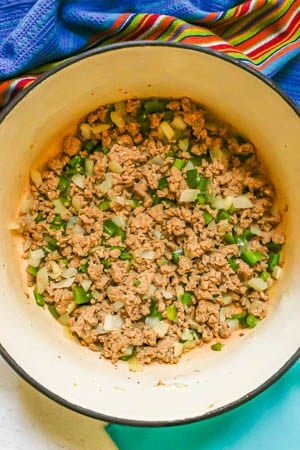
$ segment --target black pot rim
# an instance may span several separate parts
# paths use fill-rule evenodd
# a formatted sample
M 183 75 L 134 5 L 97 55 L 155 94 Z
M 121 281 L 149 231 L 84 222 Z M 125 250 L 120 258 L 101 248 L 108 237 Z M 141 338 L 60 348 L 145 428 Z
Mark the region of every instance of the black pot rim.
M 152 420 L 148 421 L 144 420 L 126 419 L 115 416 L 106 415 L 72 403 L 51 391 L 30 376 L 5 349 L 0 342 L 0 354 L 16 373 L 20 376 L 33 387 L 48 398 L 65 407 L 86 416 L 111 423 L 143 427 L 156 427 L 180 425 L 201 421 L 227 412 L 243 404 L 252 399 L 264 391 L 276 382 L 300 357 L 300 346 L 296 351 L 286 362 L 282 367 L 263 383 L 253 390 L 236 400 L 223 406 L 199 416 L 190 417 L 181 419 L 156 421 Z M 189 50 L 207 54 L 228 62 L 251 74 L 257 78 L 278 94 L 294 111 L 300 117 L 300 111 L 292 100 L 271 80 L 251 67 L 240 61 L 212 49 L 191 45 L 166 42 L 150 41 L 128 41 L 128 42 L 113 44 L 91 49 L 78 54 L 68 59 L 41 76 L 23 91 L 19 93 L 12 99 L 8 105 L 4 107 L 0 115 L 0 124 L 14 107 L 33 89 L 49 77 L 72 64 L 89 57 L 99 54 L 130 47 L 145 47 L 154 46 L 182 48 Z

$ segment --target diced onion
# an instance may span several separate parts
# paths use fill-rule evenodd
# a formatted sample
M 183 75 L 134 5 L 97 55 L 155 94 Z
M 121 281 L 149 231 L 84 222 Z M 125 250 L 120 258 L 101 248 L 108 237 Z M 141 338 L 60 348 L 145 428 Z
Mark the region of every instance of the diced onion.
M 30 209 L 32 205 L 33 199 L 32 195 L 29 193 L 21 200 L 21 204 L 20 206 L 21 212 L 25 214 L 30 212 Z
M 104 321 L 104 325 L 103 327 L 105 331 L 110 331 L 117 330 L 121 329 L 124 324 L 124 320 L 119 315 L 115 315 L 107 314 L 105 317 Z
M 37 273 L 36 280 L 36 284 L 37 292 L 40 294 L 42 294 L 48 286 L 49 282 L 49 278 L 47 270 L 47 269 L 44 265 Z
M 93 175 L 94 161 L 90 159 L 86 159 L 85 162 L 85 167 L 86 173 L 88 176 L 92 176 Z
M 82 136 L 84 140 L 87 140 L 91 139 L 91 128 L 89 124 L 87 123 L 82 123 L 80 126 L 80 131 Z
M 13 221 L 14 222 L 10 222 L 7 227 L 8 229 L 13 231 L 14 230 L 16 231 L 21 229 L 20 225 L 17 222 Z
M 123 171 L 124 170 L 120 164 L 116 161 L 111 161 L 108 163 L 108 167 L 110 171 L 114 173 L 121 174 Z
M 215 229 L 216 228 L 216 224 L 215 220 L 211 220 L 207 227 L 208 230 L 211 231 Z
M 280 266 L 276 265 L 273 270 L 272 275 L 272 277 L 276 279 L 277 280 L 278 280 L 281 274 L 282 270 L 282 268 Z
M 118 216 L 114 216 L 110 219 L 120 228 L 125 229 L 127 224 L 126 225 L 126 221 L 124 217 L 120 215 Z
M 216 197 L 212 204 L 212 207 L 219 210 L 221 209 L 225 209 L 224 205 L 225 203 L 224 199 L 219 197 Z
M 188 202 L 192 202 L 196 200 L 197 199 L 197 195 L 201 192 L 200 191 L 199 189 L 187 189 L 182 191 L 180 196 L 179 201 L 181 203 Z
M 234 197 L 232 196 L 226 196 L 224 200 L 224 209 L 227 210 L 233 205 L 233 203 Z
M 184 293 L 184 289 L 182 285 L 179 285 L 177 289 L 176 295 L 178 300 L 180 300 Z
M 245 195 L 243 195 L 233 198 L 233 206 L 237 209 L 244 209 L 251 208 L 254 206 L 251 200 Z
M 125 304 L 123 304 L 125 303 L 121 301 L 117 301 L 113 303 L 112 307 L 114 311 L 114 312 L 118 312 L 121 308 L 123 308 Z
M 32 181 L 38 189 L 42 184 L 42 178 L 40 172 L 36 170 L 31 170 L 30 175 L 30 177 Z
M 76 301 L 71 301 L 68 305 L 66 312 L 69 314 L 70 314 L 75 310 L 77 306 L 75 302 Z
M 212 203 L 215 199 L 216 195 L 213 183 L 211 179 L 208 179 L 208 181 L 206 185 L 206 198 L 208 203 Z
M 68 209 L 64 206 L 60 199 L 54 199 L 53 201 L 54 209 L 54 213 L 62 216 L 67 215 L 69 213 Z
M 75 277 L 71 277 L 71 278 L 64 279 L 52 285 L 53 289 L 56 289 L 67 288 L 71 287 L 74 281 L 75 281 Z
M 67 222 L 67 226 L 66 227 L 67 229 L 74 226 L 76 223 L 78 219 L 78 217 L 74 216 L 72 216 L 72 218 L 71 216 Z
M 196 345 L 196 341 L 194 340 L 188 340 L 183 343 L 183 351 L 189 350 L 195 347 Z
M 188 151 L 189 145 L 189 139 L 187 138 L 183 139 L 182 139 L 178 141 L 178 145 L 181 150 L 185 152 Z M 186 169 L 189 170 L 191 169 Z
M 81 208 L 81 200 L 80 196 L 76 195 L 75 194 L 72 198 L 72 205 L 76 211 L 79 211 Z
M 124 206 L 126 202 L 126 199 L 124 197 L 120 196 L 112 196 L 111 199 L 112 201 L 121 205 Z
M 155 285 L 151 284 L 150 284 L 148 289 L 146 293 L 143 295 L 143 299 L 145 299 L 149 298 L 153 296 L 157 289 Z
M 222 322 L 224 322 L 226 318 L 225 315 L 225 309 L 221 307 L 219 313 L 219 320 Z
M 125 127 L 125 122 L 123 117 L 121 111 L 112 111 L 110 114 L 112 122 L 119 128 L 121 128 Z
M 110 128 L 110 124 L 102 123 L 98 123 L 100 124 L 94 124 L 91 126 L 91 130 L 94 135 L 100 134 L 106 131 Z
M 195 168 L 194 164 L 190 161 L 188 161 L 185 167 L 186 171 L 192 170 L 196 169 Z
M 161 338 L 167 334 L 169 327 L 169 325 L 164 321 L 159 321 L 153 328 L 153 329 L 157 334 L 159 338 Z
M 136 356 L 132 356 L 128 361 L 129 370 L 132 372 L 141 372 L 143 370 L 143 366 L 142 365 L 139 361 Z
M 183 351 L 183 344 L 178 342 L 175 342 L 174 345 L 174 356 L 175 358 L 181 355 Z
M 60 277 L 62 271 L 59 265 L 54 261 L 52 261 L 51 264 L 51 278 L 55 279 L 59 277 Z
M 218 160 L 226 158 L 224 153 L 220 147 L 214 146 L 216 147 L 212 147 L 209 149 L 209 153 L 212 160 Z
M 69 267 L 71 268 L 66 268 L 61 271 L 61 274 L 63 278 L 66 278 L 75 277 L 77 273 L 77 269 L 73 267 Z
M 82 189 L 85 187 L 85 176 L 81 174 L 78 173 L 78 174 L 73 175 L 71 179 L 73 183 L 77 186 Z
M 162 235 L 162 233 L 156 229 L 153 229 L 153 236 L 157 238 L 157 239 L 161 239 Z
M 146 317 L 145 322 L 145 324 L 149 326 L 150 328 L 154 328 L 160 321 L 161 320 L 157 317 Z
M 226 320 L 226 322 L 229 327 L 229 328 L 233 329 L 238 327 L 239 326 L 239 322 L 238 319 L 230 319 Z
M 232 298 L 229 294 L 225 294 L 224 296 L 223 294 L 223 302 L 224 306 L 226 306 L 232 303 Z
M 173 298 L 173 294 L 170 292 L 166 290 L 162 289 L 161 292 L 164 298 L 167 299 L 171 299 Z
M 60 324 L 64 326 L 67 326 L 69 323 L 70 318 L 69 314 L 65 313 L 62 315 L 57 319 Z
M 195 321 L 193 319 L 189 319 L 188 323 L 189 327 L 193 329 L 198 330 L 200 325 Z
M 84 290 L 85 291 L 87 292 L 90 288 L 92 284 L 92 280 L 87 279 L 83 279 L 85 280 L 81 281 L 81 285 Z
M 110 173 L 106 173 L 105 178 L 105 179 L 100 185 L 100 190 L 102 193 L 106 193 L 112 188 L 113 184 L 113 177 L 112 173 L 108 172 Z
M 42 259 L 45 255 L 45 254 L 44 250 L 40 248 L 41 249 L 34 250 L 30 250 L 30 257 L 34 259 Z
M 160 267 L 166 264 L 168 264 L 168 260 L 163 256 L 161 256 L 156 262 L 158 265 Z
M 181 116 L 175 116 L 171 124 L 172 126 L 173 127 L 178 130 L 183 131 L 186 129 L 187 125 Z
M 248 279 L 247 285 L 257 291 L 263 291 L 267 289 L 268 287 L 268 283 L 258 277 L 254 277 L 249 280 Z
M 259 236 L 263 236 L 264 234 L 262 230 L 261 232 L 261 229 L 256 225 L 251 225 L 250 228 L 250 232 L 255 235 Z
M 28 265 L 30 265 L 36 268 L 39 266 L 41 260 L 36 258 L 28 258 L 27 261 Z
M 165 160 L 159 156 L 156 156 L 151 159 L 149 161 L 150 164 L 153 164 L 161 166 L 164 162 Z
M 142 253 L 141 258 L 145 259 L 150 260 L 154 259 L 156 256 L 156 255 L 155 251 L 147 250 Z
M 188 329 L 186 329 L 188 328 L 184 329 L 182 333 L 181 338 L 183 341 L 192 341 L 194 340 L 194 336 L 192 332 Z
M 77 224 L 75 224 L 72 230 L 72 234 L 84 234 L 85 232 L 84 228 Z
M 162 121 L 159 127 L 165 136 L 169 141 L 173 139 L 175 134 L 174 130 L 168 122 L 164 121 Z

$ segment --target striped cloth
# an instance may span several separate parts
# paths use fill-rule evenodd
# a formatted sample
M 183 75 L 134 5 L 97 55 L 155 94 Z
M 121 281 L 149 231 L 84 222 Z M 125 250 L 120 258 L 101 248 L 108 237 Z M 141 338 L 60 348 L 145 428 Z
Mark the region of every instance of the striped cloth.
M 242 3 L 232 0 L 130 0 L 117 1 L 111 0 L 0 0 L 0 107 L 5 105 L 19 92 L 62 60 L 85 49 L 112 43 L 136 40 L 159 40 L 203 46 L 225 53 L 273 78 L 299 104 L 300 98 L 300 0 L 250 0 Z

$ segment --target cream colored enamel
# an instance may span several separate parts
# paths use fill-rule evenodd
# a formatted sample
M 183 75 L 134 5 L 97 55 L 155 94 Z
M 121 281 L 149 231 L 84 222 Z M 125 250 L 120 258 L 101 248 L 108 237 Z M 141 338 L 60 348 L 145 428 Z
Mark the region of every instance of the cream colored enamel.
M 300 192 L 299 188 L 300 168 L 300 153 L 298 149 L 300 133 L 299 119 L 294 111 L 275 91 L 251 74 L 226 61 L 194 50 L 157 46 L 145 46 L 111 50 L 81 60 L 59 71 L 36 86 L 7 116 L 0 126 L 0 157 L 2 172 L 0 180 L 1 225 L 0 244 L 0 342 L 12 358 L 38 383 L 70 403 L 113 418 L 148 421 L 170 421 L 188 419 L 205 414 L 239 399 L 260 386 L 276 373 L 297 350 L 300 340 L 300 304 L 299 300 L 300 246 Z M 6 227 L 14 219 L 29 171 L 42 151 L 63 135 L 65 129 L 99 104 L 134 96 L 143 97 L 152 95 L 165 96 L 188 96 L 206 105 L 254 141 L 266 163 L 284 201 L 288 205 L 286 259 L 283 275 L 274 291 L 273 308 L 266 320 L 244 337 L 227 341 L 221 353 L 201 349 L 192 351 L 183 357 L 179 364 L 172 366 L 154 364 L 138 373 L 129 373 L 127 364 L 122 362 L 116 367 L 90 351 L 65 338 L 61 326 L 54 321 L 51 316 L 25 297 L 22 286 L 20 264 L 17 257 L 15 236 Z M 156 386 L 161 379 L 167 386 Z

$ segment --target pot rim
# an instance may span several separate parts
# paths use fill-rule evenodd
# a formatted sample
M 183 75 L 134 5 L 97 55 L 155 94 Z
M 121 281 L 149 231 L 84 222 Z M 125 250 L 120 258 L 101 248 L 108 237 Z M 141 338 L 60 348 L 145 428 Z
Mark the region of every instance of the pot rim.
M 135 426 L 159 427 L 181 425 L 204 420 L 227 412 L 243 404 L 257 396 L 277 381 L 300 357 L 300 345 L 292 356 L 287 360 L 285 364 L 263 383 L 253 390 L 233 402 L 201 415 L 182 419 L 154 421 L 127 419 L 103 414 L 72 403 L 66 399 L 54 393 L 34 379 L 25 371 L 5 349 L 0 342 L 0 355 L 16 373 L 33 387 L 48 398 L 69 409 L 86 416 L 111 423 Z M 139 47 L 167 47 L 183 49 L 194 51 L 210 55 L 234 65 L 247 72 L 259 79 L 281 97 L 293 110 L 300 118 L 300 109 L 274 82 L 258 71 L 244 63 L 218 51 L 194 45 L 168 42 L 148 41 L 128 41 L 126 42 L 106 45 L 102 47 L 93 48 L 77 54 L 69 58 L 65 61 L 42 75 L 25 89 L 17 94 L 2 110 L 0 114 L 0 124 L 4 121 L 6 117 L 15 106 L 33 89 L 49 77 L 72 64 L 89 57 L 100 54 L 124 48 Z

